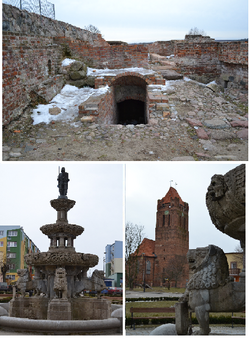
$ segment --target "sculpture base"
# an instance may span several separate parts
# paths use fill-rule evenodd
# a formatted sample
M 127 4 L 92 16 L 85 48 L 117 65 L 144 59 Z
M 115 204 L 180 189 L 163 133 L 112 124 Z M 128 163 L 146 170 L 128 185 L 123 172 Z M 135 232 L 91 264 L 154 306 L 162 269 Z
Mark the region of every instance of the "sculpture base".
M 47 319 L 50 320 L 71 320 L 71 303 L 66 299 L 61 299 L 57 298 L 59 299 L 54 299 L 49 302 L 48 309 Z
M 13 298 L 10 302 L 9 316 L 19 318 L 40 319 L 47 319 L 47 312 L 49 299 L 44 297 L 33 296 L 28 298 L 18 297 L 14 299 Z
M 43 296 L 35 296 L 31 297 L 18 297 L 10 301 L 10 307 L 9 316 L 18 318 L 41 319 L 47 319 L 54 320 L 54 314 L 55 309 L 59 307 L 56 301 L 54 304 L 54 301 L 58 300 L 60 305 L 60 306 L 64 306 L 61 303 L 62 299 L 55 299 L 50 300 Z M 63 299 L 63 300 L 69 303 L 71 312 L 67 320 L 100 320 L 109 319 L 111 316 L 111 302 L 105 299 L 101 299 L 84 297 L 78 297 L 80 298 L 67 299 L 69 300 Z M 65 305 L 67 309 L 69 305 Z M 66 320 L 61 318 L 60 320 Z

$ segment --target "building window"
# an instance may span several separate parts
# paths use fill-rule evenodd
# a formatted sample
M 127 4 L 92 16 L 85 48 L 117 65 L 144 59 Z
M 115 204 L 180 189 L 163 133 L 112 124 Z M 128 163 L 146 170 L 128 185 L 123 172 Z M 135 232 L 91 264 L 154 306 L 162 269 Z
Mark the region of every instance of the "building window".
M 2 230 L 0 230 L 0 234 L 1 236 L 4 235 L 4 231 Z
M 7 247 L 17 247 L 17 242 L 12 242 L 14 241 L 10 242 L 7 242 Z
M 7 258 L 16 258 L 16 253 L 7 253 Z
M 11 263 L 13 264 L 9 264 L 9 268 L 10 270 L 14 270 L 16 265 L 14 264 L 16 263 Z
M 15 275 L 6 275 L 6 279 L 8 279 L 12 281 L 16 280 L 15 279 Z
M 16 231 L 8 231 L 8 236 L 17 236 L 18 234 L 18 232 Z
M 151 264 L 149 260 L 147 260 L 146 265 L 146 274 L 150 274 L 151 270 Z
M 0 241 L 0 247 L 3 247 L 3 241 Z
M 233 269 L 237 268 L 237 262 L 231 262 L 230 264 L 230 268 Z

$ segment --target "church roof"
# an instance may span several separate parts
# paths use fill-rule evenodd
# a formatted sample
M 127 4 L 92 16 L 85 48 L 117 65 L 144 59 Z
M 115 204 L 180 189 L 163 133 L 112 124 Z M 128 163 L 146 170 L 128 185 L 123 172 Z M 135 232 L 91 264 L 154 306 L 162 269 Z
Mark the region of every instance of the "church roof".
M 173 199 L 177 197 L 179 199 L 180 203 L 180 204 L 184 205 L 184 203 L 178 193 L 176 189 L 172 187 L 170 187 L 169 190 L 166 195 L 161 201 L 163 202 L 161 203 L 170 203 L 171 201 L 171 199 Z
M 155 241 L 147 238 L 144 238 L 141 244 L 140 243 L 138 254 L 135 253 L 137 252 L 133 253 L 138 256 L 142 256 L 142 254 L 143 254 L 148 257 L 155 257 L 154 253 L 155 249 Z

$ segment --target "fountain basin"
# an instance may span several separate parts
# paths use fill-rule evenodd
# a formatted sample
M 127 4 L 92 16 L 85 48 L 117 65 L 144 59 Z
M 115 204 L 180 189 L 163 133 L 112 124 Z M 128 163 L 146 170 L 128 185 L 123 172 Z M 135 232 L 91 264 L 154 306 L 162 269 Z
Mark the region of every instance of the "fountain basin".
M 121 325 L 120 321 L 116 318 L 111 318 L 103 320 L 35 320 L 31 319 L 2 316 L 0 319 L 0 329 L 7 330 L 23 332 L 28 332 L 40 334 L 48 334 L 69 335 L 73 334 L 90 335 L 121 334 Z

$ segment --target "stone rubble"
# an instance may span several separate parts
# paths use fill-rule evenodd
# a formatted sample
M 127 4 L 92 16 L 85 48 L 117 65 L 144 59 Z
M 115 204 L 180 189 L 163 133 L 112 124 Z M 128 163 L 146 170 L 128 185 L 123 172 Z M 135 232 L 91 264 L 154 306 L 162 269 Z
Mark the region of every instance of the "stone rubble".
M 192 80 L 184 79 L 167 81 L 167 86 L 148 86 L 148 94 L 151 99 L 150 116 L 149 124 L 131 125 L 101 125 L 77 119 L 74 125 L 55 122 L 33 126 L 30 117 L 26 115 L 18 121 L 10 124 L 3 130 L 3 161 L 43 160 L 159 160 L 163 161 L 186 160 L 200 161 L 207 160 L 229 160 L 246 161 L 248 153 L 248 125 L 247 104 L 247 93 L 229 89 L 224 92 L 214 92 L 205 85 Z M 79 150 L 76 155 L 75 149 Z

